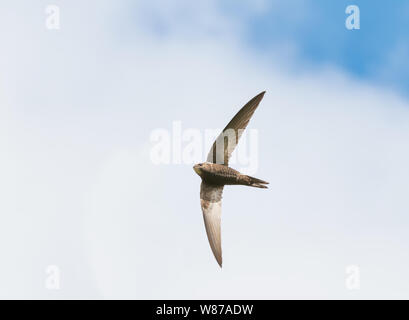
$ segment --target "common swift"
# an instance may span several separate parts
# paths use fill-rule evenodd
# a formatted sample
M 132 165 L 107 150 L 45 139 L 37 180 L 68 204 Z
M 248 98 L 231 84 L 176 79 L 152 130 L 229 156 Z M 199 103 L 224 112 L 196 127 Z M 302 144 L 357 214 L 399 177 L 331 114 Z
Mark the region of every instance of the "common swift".
M 213 253 L 220 267 L 222 267 L 221 226 L 221 206 L 223 189 L 225 185 L 241 185 L 262 188 L 267 188 L 268 182 L 246 175 L 242 174 L 234 169 L 229 167 L 229 159 L 237 144 L 243 132 L 246 128 L 251 118 L 264 96 L 265 90 L 252 99 L 235 115 L 215 141 L 208 155 L 206 162 L 197 164 L 193 167 L 194 171 L 202 178 L 200 193 L 200 198 L 201 204 L 207 236 Z

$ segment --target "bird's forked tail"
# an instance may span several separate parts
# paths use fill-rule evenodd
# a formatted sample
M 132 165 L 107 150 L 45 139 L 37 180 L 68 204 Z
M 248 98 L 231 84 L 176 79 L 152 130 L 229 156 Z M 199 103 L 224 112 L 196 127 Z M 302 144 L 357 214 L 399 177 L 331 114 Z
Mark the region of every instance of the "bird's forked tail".
M 265 185 L 268 184 L 270 183 L 250 176 L 244 175 L 242 177 L 244 183 L 242 184 L 247 185 L 252 187 L 263 188 L 269 188 Z

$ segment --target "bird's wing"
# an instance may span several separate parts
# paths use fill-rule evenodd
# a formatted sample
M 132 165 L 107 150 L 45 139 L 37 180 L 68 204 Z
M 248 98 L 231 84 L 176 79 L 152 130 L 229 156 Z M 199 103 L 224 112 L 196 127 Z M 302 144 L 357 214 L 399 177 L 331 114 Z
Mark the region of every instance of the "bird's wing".
M 221 208 L 222 200 L 223 186 L 216 186 L 212 185 L 202 182 L 201 186 L 200 195 L 201 204 L 207 236 L 213 253 L 220 267 L 222 267 L 222 259 L 221 236 Z
M 222 132 L 217 138 L 214 143 L 208 155 L 207 162 L 228 165 L 229 160 L 231 155 L 235 148 L 243 132 L 246 128 L 253 114 L 257 108 L 259 104 L 264 97 L 265 91 L 256 96 L 247 103 L 233 118 Z

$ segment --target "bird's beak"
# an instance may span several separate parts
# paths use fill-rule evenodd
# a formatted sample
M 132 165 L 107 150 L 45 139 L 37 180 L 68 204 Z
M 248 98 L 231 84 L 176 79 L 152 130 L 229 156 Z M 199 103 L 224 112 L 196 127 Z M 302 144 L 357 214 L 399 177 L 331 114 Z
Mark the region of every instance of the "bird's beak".
M 196 166 L 193 166 L 194 171 L 199 175 L 200 175 L 200 167 L 198 165 L 194 165 Z

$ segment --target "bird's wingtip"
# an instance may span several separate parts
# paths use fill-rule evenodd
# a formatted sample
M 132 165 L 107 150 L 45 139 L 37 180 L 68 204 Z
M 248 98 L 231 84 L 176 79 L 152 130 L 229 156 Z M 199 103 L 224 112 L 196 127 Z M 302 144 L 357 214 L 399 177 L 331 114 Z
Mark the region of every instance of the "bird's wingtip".
M 256 99 L 261 101 L 263 99 L 266 92 L 267 91 L 263 91 L 259 93 L 255 98 Z

